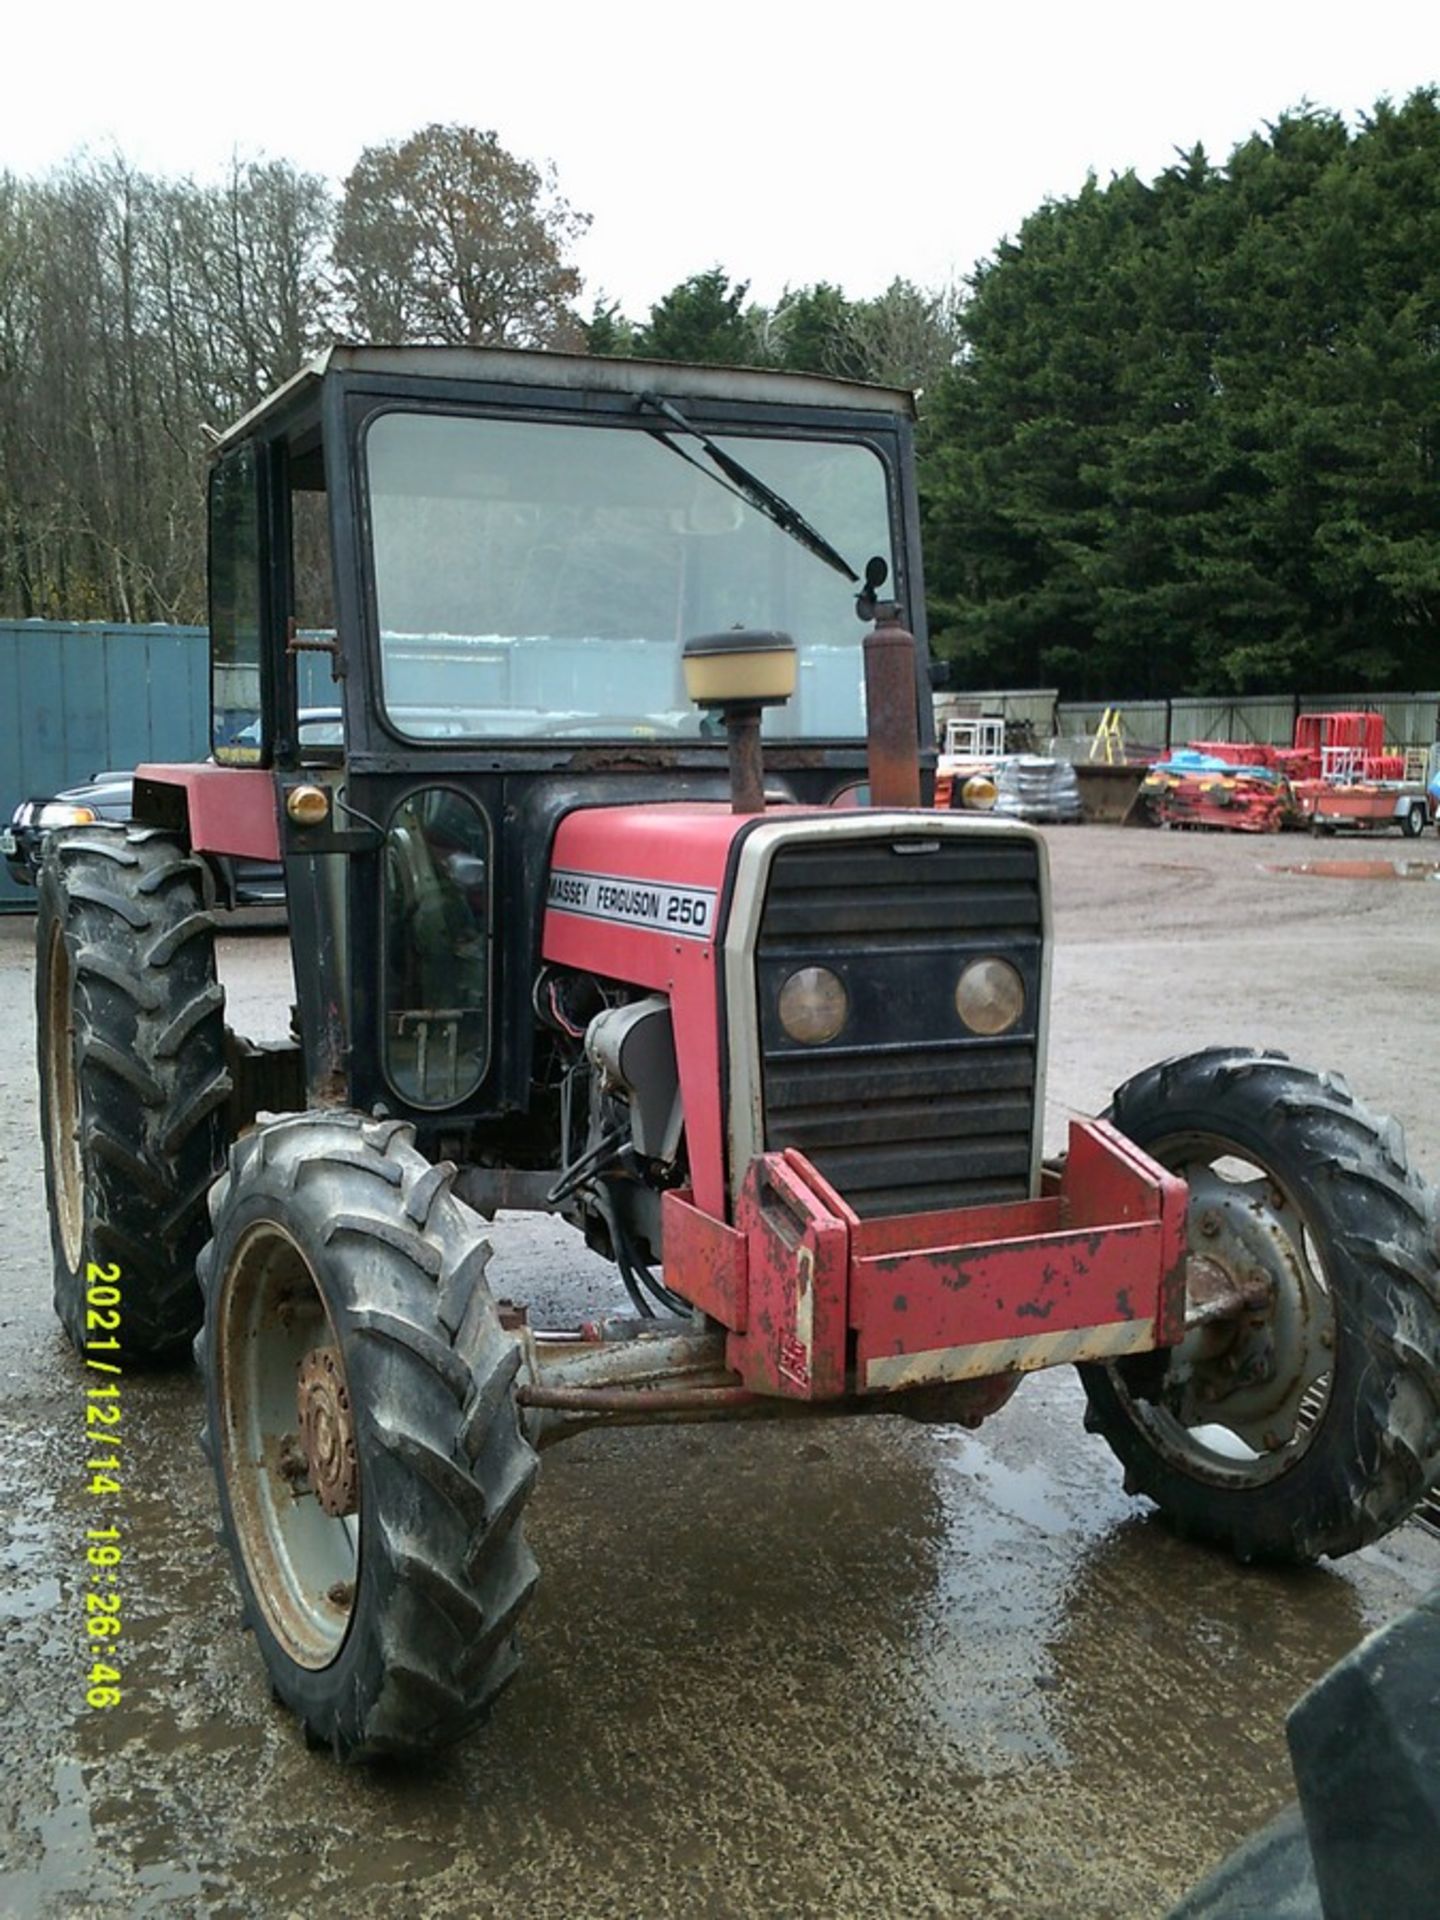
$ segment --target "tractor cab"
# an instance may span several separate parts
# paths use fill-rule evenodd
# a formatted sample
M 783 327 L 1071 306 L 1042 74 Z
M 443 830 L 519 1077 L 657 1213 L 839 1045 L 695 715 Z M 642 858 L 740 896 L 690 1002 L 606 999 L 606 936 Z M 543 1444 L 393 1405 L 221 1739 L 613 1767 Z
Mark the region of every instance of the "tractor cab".
M 451 348 L 332 349 L 220 440 L 210 490 L 213 757 L 247 776 L 225 782 L 221 837 L 284 855 L 296 942 L 311 955 L 299 977 L 308 1088 L 415 1117 L 423 1132 L 516 1138 L 535 1102 L 534 988 L 549 852 L 561 820 L 583 807 L 726 799 L 728 738 L 720 715 L 689 700 L 682 661 L 686 640 L 734 629 L 784 631 L 795 643 L 794 693 L 763 715 L 766 779 L 775 800 L 824 808 L 866 780 L 864 642 L 877 577 L 920 645 L 909 688 L 910 724 L 928 771 L 932 747 L 908 394 L 790 375 Z M 296 722 L 301 707 L 340 701 L 346 749 L 332 766 L 307 765 Z M 173 824 L 178 788 L 207 808 L 191 772 L 150 770 L 139 809 Z

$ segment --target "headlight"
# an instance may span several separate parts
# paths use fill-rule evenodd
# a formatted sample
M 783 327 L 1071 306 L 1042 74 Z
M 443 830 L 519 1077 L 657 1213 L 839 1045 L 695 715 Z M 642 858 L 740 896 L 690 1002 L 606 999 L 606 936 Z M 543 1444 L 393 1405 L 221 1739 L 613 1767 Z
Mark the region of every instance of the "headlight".
M 966 779 L 962 788 L 961 795 L 963 807 L 974 810 L 989 810 L 995 807 L 998 791 L 995 781 L 985 774 L 975 774 Z
M 50 801 L 40 808 L 34 824 L 45 829 L 67 826 L 89 824 L 97 818 L 93 810 L 86 807 L 58 801 Z
M 1005 960 L 993 956 L 973 961 L 962 970 L 955 989 L 955 1006 L 962 1021 L 974 1034 L 996 1036 L 1010 1031 L 1019 1021 L 1025 1009 L 1025 989 L 1023 979 L 1015 967 Z
M 790 1039 L 800 1044 L 819 1045 L 832 1039 L 842 1030 L 848 1015 L 848 996 L 841 980 L 829 968 L 807 965 L 786 978 L 780 992 L 778 1008 L 781 1025 Z

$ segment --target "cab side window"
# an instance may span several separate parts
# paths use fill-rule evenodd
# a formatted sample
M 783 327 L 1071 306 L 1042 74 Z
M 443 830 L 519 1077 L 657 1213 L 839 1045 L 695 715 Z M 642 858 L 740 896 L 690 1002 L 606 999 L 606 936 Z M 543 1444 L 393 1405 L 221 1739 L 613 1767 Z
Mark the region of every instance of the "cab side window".
M 211 473 L 209 501 L 209 559 L 211 663 L 211 745 L 215 759 L 232 764 L 256 764 L 262 760 L 261 637 L 261 524 L 257 460 L 253 445 L 244 445 L 218 463 Z

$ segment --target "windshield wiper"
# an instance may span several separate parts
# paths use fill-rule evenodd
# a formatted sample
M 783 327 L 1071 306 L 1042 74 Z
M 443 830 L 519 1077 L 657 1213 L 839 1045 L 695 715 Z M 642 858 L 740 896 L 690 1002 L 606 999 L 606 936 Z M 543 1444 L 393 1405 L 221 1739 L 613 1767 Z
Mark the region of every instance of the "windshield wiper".
M 721 447 L 713 439 L 683 416 L 671 403 L 656 394 L 641 394 L 639 404 L 662 415 L 679 429 L 695 438 L 730 484 L 727 490 L 735 492 L 782 530 L 853 584 L 861 578 L 838 551 L 808 522 L 800 511 Z M 673 442 L 666 433 L 655 431 L 652 437 L 713 481 L 723 485 L 727 484 Z

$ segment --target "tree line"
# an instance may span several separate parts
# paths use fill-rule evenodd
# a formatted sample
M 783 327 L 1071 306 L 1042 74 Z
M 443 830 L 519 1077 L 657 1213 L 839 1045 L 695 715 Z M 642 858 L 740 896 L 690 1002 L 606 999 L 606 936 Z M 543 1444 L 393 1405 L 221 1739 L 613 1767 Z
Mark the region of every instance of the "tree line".
M 718 267 L 692 275 L 634 323 L 601 299 L 584 312 L 572 248 L 589 221 L 563 198 L 552 171 L 509 154 L 493 132 L 434 124 L 401 141 L 366 149 L 339 190 L 282 160 L 237 160 L 219 184 L 152 176 L 118 155 L 79 158 L 40 180 L 0 173 L 0 617 L 200 622 L 205 618 L 204 485 L 209 441 L 332 339 L 535 347 L 790 366 L 904 381 L 938 370 L 956 350 L 948 303 L 899 281 L 881 300 L 853 303 L 831 286 L 800 289 L 766 312 Z
M 1130 173 L 1038 209 L 974 274 L 961 315 L 962 353 L 924 415 L 925 534 L 932 628 L 967 684 L 1053 684 L 1076 696 L 1435 687 L 1440 671 L 1440 105 L 1432 87 L 1396 105 L 1383 101 L 1351 131 L 1337 114 L 1309 107 L 1288 113 L 1215 166 L 1198 147 L 1147 183 Z
M 581 343 L 573 306 L 582 278 L 565 256 L 586 221 L 561 198 L 552 174 L 506 153 L 493 133 L 436 125 L 402 142 L 365 150 L 340 191 L 282 160 L 237 160 L 220 184 L 143 174 L 121 156 L 80 158 L 38 181 L 0 173 L 0 615 L 183 621 L 204 620 L 204 486 L 207 442 L 335 337 L 542 346 Z
M 1433 683 L 1440 590 L 1440 104 L 1430 88 L 1358 121 L 1309 106 L 1284 115 L 1216 165 L 1197 147 L 1147 183 L 1131 172 L 1039 207 L 959 288 L 928 290 L 898 276 L 880 297 L 854 300 L 833 283 L 790 289 L 767 307 L 719 265 L 691 274 L 636 319 L 585 291 L 573 251 L 589 220 L 563 197 L 553 171 L 508 154 L 493 132 L 439 124 L 364 151 L 340 189 L 281 160 L 237 160 L 218 184 L 152 176 L 116 156 L 79 158 L 39 180 L 0 173 L 0 616 L 203 621 L 206 437 L 247 409 L 331 338 L 508 345 L 788 368 L 921 388 L 921 494 L 932 635 L 964 684 L 1051 684 L 1074 696 L 1423 685 Z

